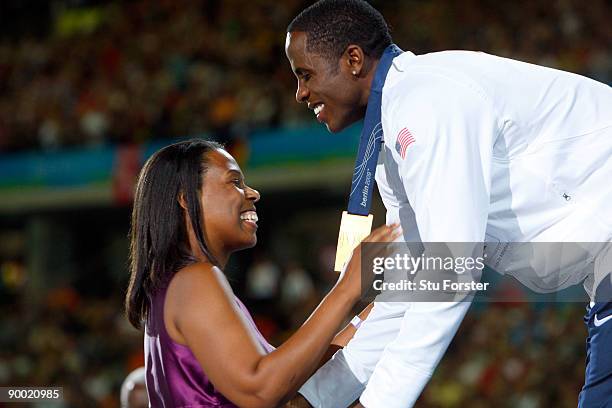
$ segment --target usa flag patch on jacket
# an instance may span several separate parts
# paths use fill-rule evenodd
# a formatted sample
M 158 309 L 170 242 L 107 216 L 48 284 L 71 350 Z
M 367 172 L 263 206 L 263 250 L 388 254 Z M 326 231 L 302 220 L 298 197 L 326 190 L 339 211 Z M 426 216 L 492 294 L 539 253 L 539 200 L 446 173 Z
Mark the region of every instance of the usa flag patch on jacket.
M 411 144 L 415 143 L 415 139 L 411 133 L 407 128 L 403 128 L 398 134 L 397 140 L 395 145 L 395 149 L 402 158 L 403 159 L 405 158 L 407 149 Z

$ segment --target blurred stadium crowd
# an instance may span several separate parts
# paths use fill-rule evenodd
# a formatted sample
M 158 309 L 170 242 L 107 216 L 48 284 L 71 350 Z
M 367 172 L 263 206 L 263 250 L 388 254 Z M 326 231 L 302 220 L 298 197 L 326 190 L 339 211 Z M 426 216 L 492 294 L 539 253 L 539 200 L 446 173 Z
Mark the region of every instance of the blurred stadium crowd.
M 177 0 L 118 2 L 58 2 L 59 6 L 49 10 L 48 27 L 41 33 L 15 26 L 0 37 L 0 154 L 37 149 L 43 152 L 76 146 L 139 143 L 152 139 L 204 135 L 223 142 L 247 141 L 252 128 L 290 128 L 296 124 L 314 120 L 306 109 L 294 102 L 294 80 L 284 56 L 284 27 L 304 4 L 300 1 Z M 63 385 L 66 406 L 117 407 L 120 383 L 131 370 L 142 364 L 142 334 L 129 327 L 121 308 L 126 283 L 127 221 L 125 217 L 117 272 L 95 267 L 95 273 L 121 276 L 91 292 L 71 283 L 44 291 L 33 310 L 27 293 L 27 261 L 5 262 L 1 269 L 0 302 L 0 385 Z M 423 407 L 574 407 L 583 380 L 585 331 L 581 320 L 584 304 L 520 304 L 475 304 L 418 406 Z M 606 0 L 572 0 L 504 2 L 490 0 L 436 1 L 374 1 L 392 25 L 395 42 L 416 53 L 455 48 L 485 51 L 584 74 L 612 84 L 612 41 L 611 8 Z M 276 345 L 299 326 L 333 282 L 334 241 L 318 242 L 310 235 L 287 232 L 280 222 L 263 233 L 270 242 L 236 260 L 230 271 L 240 297 L 245 300 L 265 336 Z M 308 224 L 307 215 L 296 214 L 294 218 Z M 290 240 L 296 248 L 286 248 Z
M 54 149 L 72 145 L 140 142 L 146 139 L 211 133 L 223 140 L 233 137 L 246 137 L 253 127 L 288 126 L 307 117 L 307 111 L 292 100 L 294 82 L 284 55 L 284 29 L 301 5 L 301 1 L 171 1 L 114 3 L 83 8 L 58 8 L 51 11 L 48 35 L 34 36 L 26 30 L 15 39 L 0 39 L 0 152 L 27 149 Z M 396 43 L 417 53 L 453 48 L 479 50 L 560 68 L 591 76 L 605 82 L 612 81 L 610 6 L 605 0 L 581 1 L 577 0 L 527 1 L 518 4 L 486 0 L 466 0 L 461 2 L 439 1 L 402 1 L 376 2 L 391 24 Z

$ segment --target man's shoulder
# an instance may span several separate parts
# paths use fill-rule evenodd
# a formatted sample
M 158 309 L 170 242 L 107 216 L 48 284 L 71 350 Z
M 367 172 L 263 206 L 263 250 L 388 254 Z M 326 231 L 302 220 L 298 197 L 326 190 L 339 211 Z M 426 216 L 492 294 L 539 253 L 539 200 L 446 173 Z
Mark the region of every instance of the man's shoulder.
M 395 58 L 389 76 L 399 75 L 400 76 L 408 76 L 412 75 L 437 77 L 444 76 L 449 78 L 462 77 L 469 71 L 484 69 L 483 65 L 503 59 L 499 57 L 481 52 L 458 50 L 450 50 L 448 51 L 441 51 L 418 55 L 411 52 L 406 52 Z
M 465 111 L 472 111 L 474 107 L 482 108 L 492 106 L 492 101 L 490 96 L 482 86 L 472 79 L 458 74 L 453 74 L 443 69 L 437 70 L 427 69 L 402 72 L 402 73 L 385 85 L 382 97 L 381 108 L 383 120 L 388 120 L 399 115 L 400 117 L 409 116 L 415 118 L 439 117 L 449 113 L 455 113 Z
M 460 96 L 465 94 L 470 96 L 477 94 L 486 98 L 486 92 L 477 79 L 479 75 L 452 62 L 462 58 L 478 58 L 477 52 L 465 51 L 444 51 L 435 53 L 416 56 L 412 54 L 397 57 L 387 76 L 383 90 L 383 96 L 382 101 L 383 107 L 399 103 L 414 103 L 420 105 L 429 102 L 437 104 L 446 102 L 449 96 Z

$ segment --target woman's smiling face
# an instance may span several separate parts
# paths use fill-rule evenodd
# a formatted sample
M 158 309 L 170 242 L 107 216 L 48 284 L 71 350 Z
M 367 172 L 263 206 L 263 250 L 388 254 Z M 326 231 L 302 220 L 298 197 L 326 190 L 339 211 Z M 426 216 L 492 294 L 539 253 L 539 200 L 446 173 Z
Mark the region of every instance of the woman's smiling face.
M 223 149 L 217 149 L 208 153 L 208 168 L 204 175 L 201 188 L 200 199 L 203 217 L 205 239 L 214 255 L 222 258 L 237 250 L 249 248 L 255 245 L 257 241 L 256 231 L 258 218 L 254 204 L 259 200 L 260 196 L 259 192 L 247 186 L 240 168 L 233 157 Z

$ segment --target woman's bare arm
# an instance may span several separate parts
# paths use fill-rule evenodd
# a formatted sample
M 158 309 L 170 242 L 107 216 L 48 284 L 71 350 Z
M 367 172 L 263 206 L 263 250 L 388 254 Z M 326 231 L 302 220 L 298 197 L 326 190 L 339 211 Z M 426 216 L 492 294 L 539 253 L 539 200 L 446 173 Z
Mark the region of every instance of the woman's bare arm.
M 354 256 L 349 263 L 344 276 L 323 300 L 309 318 L 295 334 L 273 352 L 266 354 L 249 332 L 235 305 L 221 271 L 208 264 L 201 263 L 190 266 L 177 273 L 168 289 L 164 315 L 167 330 L 173 340 L 188 346 L 200 363 L 204 371 L 218 390 L 235 404 L 246 407 L 266 407 L 275 406 L 294 394 L 316 367 L 342 322 L 360 295 L 360 256 Z M 388 242 L 396 238 L 398 234 L 393 228 L 383 227 L 378 229 L 369 237 L 370 241 Z
M 340 348 L 345 347 L 355 334 L 357 329 L 353 324 L 349 323 L 334 337 L 331 343 L 332 345 L 336 345 Z M 370 303 L 357 315 L 362 321 L 366 319 L 370 312 L 374 304 Z

